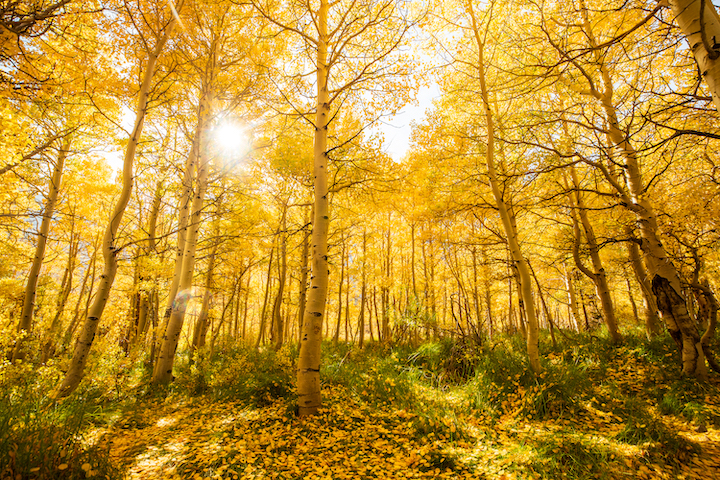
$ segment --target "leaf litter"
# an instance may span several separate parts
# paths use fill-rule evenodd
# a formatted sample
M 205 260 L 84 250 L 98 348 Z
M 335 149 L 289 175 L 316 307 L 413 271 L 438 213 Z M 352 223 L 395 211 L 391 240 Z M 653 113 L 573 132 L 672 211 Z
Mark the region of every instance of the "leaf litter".
M 519 389 L 504 400 L 497 416 L 471 408 L 455 388 L 436 388 L 416 384 L 420 408 L 399 408 L 396 403 L 369 403 L 354 391 L 340 385 L 323 385 L 324 404 L 318 416 L 300 419 L 295 416 L 290 399 L 282 398 L 258 408 L 239 402 L 221 402 L 202 397 L 177 401 L 174 397 L 141 406 L 102 433 L 103 442 L 109 442 L 112 459 L 124 471 L 127 478 L 210 479 L 334 479 L 409 478 L 486 479 L 563 478 L 720 479 L 720 433 L 717 422 L 701 421 L 674 414 L 662 414 L 650 397 L 649 382 L 668 380 L 656 365 L 627 356 L 627 352 L 618 354 L 601 378 L 595 378 L 597 395 L 579 399 L 582 409 L 565 411 L 539 419 L 522 413 L 529 396 L 537 395 L 541 389 Z M 704 398 L 706 409 L 720 418 L 720 398 L 713 393 Z M 433 416 L 428 413 L 441 404 L 446 406 L 444 413 Z M 626 404 L 611 395 L 619 390 L 626 395 Z M 718 392 L 718 382 L 714 379 L 711 391 Z M 648 413 L 639 416 L 633 406 Z

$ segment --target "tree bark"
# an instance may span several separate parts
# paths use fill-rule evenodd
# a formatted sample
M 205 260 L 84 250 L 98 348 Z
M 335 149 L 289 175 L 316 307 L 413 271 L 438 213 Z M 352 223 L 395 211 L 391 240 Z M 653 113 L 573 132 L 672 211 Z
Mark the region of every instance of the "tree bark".
M 55 314 L 49 328 L 45 333 L 45 339 L 43 347 L 41 363 L 45 364 L 54 354 L 56 346 L 56 339 L 62 323 L 62 318 L 68 299 L 73 287 L 73 278 L 76 265 L 77 254 L 79 250 L 80 241 L 79 236 L 75 232 L 75 216 L 73 212 L 69 245 L 68 252 L 68 262 L 61 283 L 60 293 L 59 291 Z
M 365 326 L 365 312 L 367 299 L 366 298 L 366 293 L 367 289 L 366 284 L 366 273 L 367 251 L 367 230 L 363 229 L 363 246 L 361 280 L 361 294 L 358 333 L 359 331 L 358 344 L 360 349 L 364 348 Z
M 310 219 L 308 217 L 306 212 L 303 229 L 301 263 L 301 273 L 299 289 L 298 328 L 298 342 L 300 341 L 300 337 L 302 330 L 302 324 L 306 306 L 307 296 L 308 267 L 309 255 L 309 249 L 310 231 L 308 227 Z
M 659 319 L 657 313 L 658 309 L 655 297 L 652 291 L 652 286 L 646 270 L 641 258 L 639 247 L 632 234 L 632 230 L 629 226 L 625 231 L 631 239 L 627 244 L 629 257 L 635 278 L 640 285 L 645 311 L 645 328 L 648 339 L 650 339 L 659 333 Z
M 328 282 L 327 244 L 329 225 L 329 212 L 327 168 L 328 164 L 327 148 L 328 126 L 330 120 L 328 79 L 329 75 L 328 54 L 328 21 L 329 5 L 328 0 L 320 0 L 316 18 L 318 30 L 316 68 L 317 96 L 314 147 L 314 212 L 312 238 L 312 257 L 311 284 L 303 323 L 298 364 L 297 388 L 298 396 L 298 412 L 300 416 L 315 415 L 321 403 L 319 371 L 323 321 L 325 316 L 325 305 L 327 297 Z
M 617 325 L 617 321 L 604 267 L 599 253 L 599 249 L 593 227 L 589 220 L 580 189 L 580 185 L 575 168 L 571 164 L 569 168 L 574 192 L 570 196 L 575 238 L 573 254 L 577 266 L 595 285 L 596 294 L 601 303 L 604 320 L 613 343 L 620 343 L 622 338 Z M 581 242 L 581 236 L 577 216 L 583 228 L 592 265 L 594 271 L 591 271 L 583 265 L 579 255 L 579 246 Z
M 32 330 L 37 286 L 40 272 L 45 256 L 45 248 L 52 218 L 59 194 L 65 162 L 71 144 L 71 140 L 68 135 L 63 141 L 49 184 L 47 201 L 44 208 L 41 225 L 37 237 L 36 247 L 25 290 L 21 319 L 18 325 L 18 335 L 15 347 L 12 353 L 12 362 L 24 359 L 26 354 L 24 347 L 26 341 Z
M 181 274 L 179 282 L 178 292 L 172 304 L 172 311 L 163 336 L 158 358 L 151 382 L 155 385 L 161 385 L 169 383 L 172 379 L 172 370 L 176 351 L 184 322 L 185 313 L 192 296 L 192 284 L 194 276 L 195 256 L 200 227 L 205 194 L 207 189 L 207 179 L 209 167 L 209 160 L 206 150 L 207 136 L 205 131 L 208 125 L 211 114 L 215 68 L 214 57 L 209 59 L 208 76 L 205 80 L 199 106 L 198 116 L 196 152 L 197 158 L 196 188 L 192 201 L 192 209 L 183 253 Z
M 152 52 L 149 52 L 142 84 L 139 93 L 135 124 L 125 154 L 123 168 L 123 185 L 121 193 L 110 218 L 103 240 L 103 249 L 104 267 L 99 286 L 93 304 L 90 308 L 75 348 L 69 368 L 63 381 L 52 395 L 53 399 L 68 396 L 77 388 L 84 375 L 84 370 L 97 329 L 112 288 L 117 270 L 117 255 L 119 251 L 116 245 L 116 236 L 132 191 L 133 179 L 133 165 L 136 151 L 143 129 L 148 103 L 148 98 L 157 60 L 175 26 L 175 17 L 172 17 L 162 35 L 158 40 Z
M 136 344 L 142 340 L 148 328 L 149 321 L 149 317 L 152 313 L 152 302 L 154 298 L 156 288 L 154 276 L 153 272 L 145 272 L 145 268 L 139 267 L 140 273 L 139 277 L 140 285 L 139 292 L 138 319 L 135 332 L 132 337 L 132 342 Z M 146 258 L 155 252 L 156 244 L 156 233 L 157 225 L 163 194 L 163 180 L 158 180 L 156 184 L 155 192 L 151 209 L 148 221 L 148 234 L 147 245 L 144 249 L 143 253 Z M 153 287 L 148 289 L 144 282 L 148 273 L 153 277 Z
M 286 200 L 283 205 L 280 229 L 279 261 L 278 263 L 279 271 L 279 283 L 277 295 L 273 311 L 274 345 L 275 350 L 279 350 L 284 343 L 284 327 L 281 309 L 283 301 L 287 272 L 287 224 L 286 220 L 288 203 Z
M 255 347 L 257 350 L 264 339 L 266 328 L 266 317 L 271 281 L 272 268 L 275 249 L 275 246 L 273 242 L 270 254 L 267 273 L 266 277 L 265 290 L 262 309 L 261 311 L 258 335 L 255 343 Z
M 668 0 L 678 25 L 685 36 L 692 51 L 702 76 L 705 80 L 711 93 L 716 109 L 720 110 L 720 43 L 720 18 L 711 0 Z
M 342 248 L 340 257 L 341 269 L 338 287 L 337 312 L 336 328 L 334 334 L 333 341 L 336 345 L 338 343 L 342 317 L 343 289 L 345 274 L 345 243 L 341 232 L 340 239 L 342 244 Z M 345 341 L 348 342 L 348 336 L 347 325 L 345 325 Z
M 83 297 L 86 290 L 88 279 L 90 280 L 83 316 L 86 316 L 92 297 L 92 292 L 94 288 L 94 282 L 96 270 L 96 265 L 97 251 L 99 247 L 100 240 L 98 235 L 93 244 L 94 249 L 91 255 L 88 247 L 88 253 L 90 260 L 83 277 L 81 287 L 75 307 L 73 317 L 70 322 L 64 333 L 62 343 L 62 351 L 66 350 L 70 343 L 79 323 L 81 317 L 80 312 Z
M 607 136 L 612 150 L 625 160 L 623 172 L 627 189 L 601 164 L 595 164 L 602 172 L 608 182 L 618 194 L 622 204 L 636 215 L 641 249 L 644 253 L 653 292 L 666 327 L 678 344 L 681 354 L 684 374 L 704 377 L 706 371 L 705 356 L 700 345 L 700 336 L 695 320 L 688 312 L 678 271 L 670 259 L 661 241 L 655 212 L 647 197 L 647 189 L 642 177 L 640 164 L 637 154 L 620 125 L 613 99 L 614 87 L 611 76 L 604 63 L 599 50 L 594 49 L 595 61 L 599 68 L 603 89 L 599 90 L 593 85 L 589 93 L 600 102 L 605 113 L 607 124 Z M 590 25 L 587 9 L 581 2 L 584 28 L 591 47 L 596 47 L 597 43 Z
M 384 343 L 389 343 L 391 338 L 390 331 L 390 294 L 392 257 L 391 256 L 392 240 L 390 222 L 391 217 L 388 213 L 388 220 L 387 239 L 385 261 L 385 276 L 381 290 L 382 309 L 383 311 L 381 336 L 379 333 L 380 341 Z
M 568 298 L 571 320 L 571 324 L 575 329 L 578 334 L 581 331 L 580 324 L 580 316 L 576 293 L 572 276 L 568 270 L 565 262 L 563 265 L 566 288 L 568 293 Z
M 212 294 L 216 256 L 219 245 L 219 242 L 216 241 L 208 261 L 208 272 L 207 270 L 202 306 L 195 327 L 193 334 L 192 349 L 193 356 L 200 356 L 205 343 L 207 332 L 209 325 L 209 315 L 210 301 Z

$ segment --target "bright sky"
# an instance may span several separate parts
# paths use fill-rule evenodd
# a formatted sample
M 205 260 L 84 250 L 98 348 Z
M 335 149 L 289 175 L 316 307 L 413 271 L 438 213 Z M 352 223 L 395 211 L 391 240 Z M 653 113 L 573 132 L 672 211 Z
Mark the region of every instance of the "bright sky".
M 409 149 L 410 136 L 412 128 L 411 122 L 420 123 L 426 118 L 426 111 L 432 107 L 432 101 L 440 96 L 439 86 L 434 83 L 429 87 L 424 87 L 418 93 L 418 105 L 409 105 L 403 108 L 400 113 L 386 121 L 379 129 L 384 134 L 385 140 L 385 150 L 393 159 L 396 163 L 402 161 Z

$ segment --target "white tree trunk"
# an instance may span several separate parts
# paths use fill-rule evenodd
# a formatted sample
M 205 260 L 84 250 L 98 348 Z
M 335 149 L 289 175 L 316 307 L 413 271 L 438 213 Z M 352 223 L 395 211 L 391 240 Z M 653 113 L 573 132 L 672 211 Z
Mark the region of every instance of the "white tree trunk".
M 209 160 L 205 151 L 206 138 L 205 131 L 210 116 L 211 94 L 208 88 L 201 97 L 198 116 L 197 149 L 197 182 L 192 204 L 192 211 L 189 223 L 182 260 L 181 272 L 179 280 L 179 289 L 172 304 L 172 310 L 164 332 L 157 362 L 153 372 L 152 383 L 157 385 L 169 383 L 172 379 L 172 370 L 176 351 L 183 326 L 186 309 L 192 296 L 192 284 L 194 276 L 195 256 L 199 231 L 202 219 L 202 212 L 207 184 Z M 212 86 L 212 81 L 207 83 Z
M 468 1 L 468 12 L 471 17 L 473 29 L 478 50 L 478 70 L 481 89 L 481 94 L 485 112 L 487 127 L 486 165 L 493 195 L 500 215 L 508 243 L 508 247 L 520 281 L 520 294 L 527 323 L 526 345 L 530 367 L 534 373 L 539 374 L 542 370 L 540 363 L 539 346 L 539 326 L 532 291 L 530 270 L 521 250 L 514 218 L 504 199 L 500 188 L 494 160 L 494 124 L 486 82 L 483 53 L 484 47 L 476 20 L 471 1 Z
M 145 68 L 144 76 L 139 93 L 136 111 L 136 121 L 124 157 L 122 183 L 122 190 L 110 218 L 102 243 L 103 255 L 105 263 L 99 286 L 93 302 L 88 311 L 85 323 L 76 344 L 71 362 L 63 381 L 52 394 L 53 399 L 70 395 L 77 387 L 82 379 L 90 350 L 103 312 L 109 297 L 117 270 L 117 256 L 116 236 L 132 191 L 133 179 L 133 165 L 136 151 L 143 129 L 147 108 L 149 92 L 158 57 L 172 32 L 176 21 L 173 16 L 166 28 L 164 33 L 158 40 L 153 50 L 149 54 Z
M 52 218 L 59 194 L 64 166 L 71 141 L 69 135 L 64 140 L 57 159 L 50 182 L 47 200 L 42 217 L 41 227 L 38 233 L 36 247 L 26 286 L 22 312 L 18 330 L 19 335 L 12 356 L 13 361 L 22 359 L 25 355 L 23 348 L 26 336 L 30 334 L 33 324 L 33 317 L 38 279 L 45 256 L 45 248 Z
M 329 210 L 327 168 L 328 164 L 327 148 L 328 125 L 330 120 L 328 83 L 329 69 L 327 62 L 328 48 L 328 19 L 329 5 L 327 0 L 321 0 L 317 16 L 318 35 L 317 48 L 317 70 L 316 75 L 317 87 L 316 116 L 314 146 L 314 204 L 313 227 L 311 238 L 312 255 L 311 260 L 311 285 L 308 293 L 301 334 L 297 374 L 298 412 L 300 416 L 312 415 L 316 414 L 321 404 L 320 381 L 319 375 L 322 333 L 328 286 L 327 244 L 329 227 Z
M 720 111 L 720 18 L 711 0 L 668 0 L 677 22 L 687 40 L 698 65 L 699 69 L 709 88 L 716 108 Z

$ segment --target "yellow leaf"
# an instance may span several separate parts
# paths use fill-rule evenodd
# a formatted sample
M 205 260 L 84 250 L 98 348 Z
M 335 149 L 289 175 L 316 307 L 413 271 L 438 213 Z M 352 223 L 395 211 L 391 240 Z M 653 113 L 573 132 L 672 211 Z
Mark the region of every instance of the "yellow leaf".
M 64 463 L 59 465 L 58 464 L 58 469 L 60 470 L 64 470 L 68 468 L 68 464 Z

